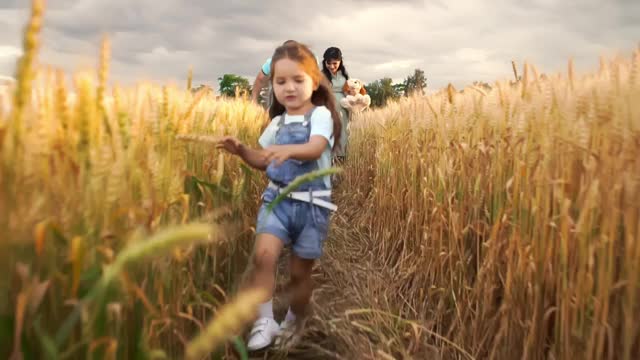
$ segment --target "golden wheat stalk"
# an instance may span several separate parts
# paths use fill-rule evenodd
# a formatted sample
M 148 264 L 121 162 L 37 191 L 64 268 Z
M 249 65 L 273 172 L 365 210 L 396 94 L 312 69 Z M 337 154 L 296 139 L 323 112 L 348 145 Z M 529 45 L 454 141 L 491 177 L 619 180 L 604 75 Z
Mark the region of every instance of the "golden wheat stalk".
M 207 224 L 189 224 L 167 229 L 159 232 L 147 240 L 139 240 L 128 246 L 117 256 L 115 260 L 105 272 L 103 283 L 109 283 L 128 265 L 152 256 L 156 257 L 169 253 L 176 247 L 213 241 L 213 237 L 219 234 L 212 232 L 220 228 Z
M 162 119 L 163 121 L 167 121 L 168 124 L 169 122 L 169 118 L 168 120 L 169 114 L 169 98 L 170 98 L 169 94 L 169 90 L 167 86 L 163 86 L 162 89 Z
M 44 9 L 44 0 L 32 0 L 32 12 L 28 23 L 25 29 L 23 43 L 23 54 L 18 62 L 16 74 L 16 83 L 14 95 L 13 117 L 11 126 L 12 130 L 12 135 L 9 142 L 9 151 L 6 152 L 10 159 L 13 147 L 18 145 L 24 130 L 23 117 L 24 106 L 30 101 L 32 90 L 32 82 L 35 77 L 36 72 L 34 69 L 38 50 L 40 46 L 40 34 L 42 26 Z
M 98 78 L 97 97 L 96 95 L 97 106 L 98 110 L 104 114 L 106 114 L 105 103 L 105 95 L 107 86 L 109 71 L 109 63 L 111 55 L 111 50 L 110 41 L 107 35 L 104 35 L 102 41 L 101 46 L 99 67 L 97 72 Z
M 188 108 L 185 112 L 180 118 L 176 126 L 176 130 L 180 131 L 183 127 L 187 119 L 191 116 L 193 112 L 207 92 L 205 88 L 203 88 L 197 92 L 193 100 Z
M 58 116 L 61 129 L 58 130 L 62 132 L 61 138 L 66 138 L 66 134 L 68 131 L 69 125 L 69 111 L 67 103 L 67 92 L 65 82 L 65 76 L 62 70 L 57 69 L 56 74 L 56 94 L 55 101 L 56 111 Z
M 575 68 L 573 59 L 571 57 L 568 62 L 567 68 L 568 74 L 569 88 L 570 88 L 572 92 L 575 88 Z
M 244 327 L 250 323 L 255 317 L 257 313 L 258 305 L 263 302 L 267 295 L 265 290 L 261 289 L 251 289 L 243 292 L 239 293 L 235 300 L 221 307 L 218 311 L 215 317 L 197 337 L 187 344 L 185 354 L 186 359 L 200 359 L 210 353 L 225 342 L 240 333 Z
M 519 81 L 519 77 L 517 72 L 517 68 L 516 65 L 515 60 L 512 60 L 512 68 L 514 75 L 515 81 Z
M 455 95 L 455 89 L 451 83 L 449 83 L 447 87 L 447 97 L 449 104 L 453 104 L 454 103 Z
M 526 61 L 523 66 L 523 75 L 521 83 L 522 84 L 521 95 L 523 99 L 527 98 L 529 89 L 528 90 L 530 78 L 529 69 L 529 65 Z
M 176 139 L 188 142 L 204 143 L 209 144 L 215 145 L 219 143 L 221 137 L 217 136 L 205 135 L 187 134 L 184 134 L 182 135 L 178 135 L 177 134 Z
M 190 66 L 188 71 L 187 86 L 186 90 L 189 91 L 192 89 L 193 71 L 193 70 L 192 66 Z

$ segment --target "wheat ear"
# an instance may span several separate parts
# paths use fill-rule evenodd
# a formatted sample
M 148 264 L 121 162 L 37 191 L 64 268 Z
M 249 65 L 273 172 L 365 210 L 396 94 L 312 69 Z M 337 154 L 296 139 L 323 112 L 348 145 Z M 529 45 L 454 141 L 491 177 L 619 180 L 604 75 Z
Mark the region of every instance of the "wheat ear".
M 186 359 L 199 359 L 210 353 L 217 347 L 238 334 L 242 329 L 245 326 L 253 320 L 257 312 L 258 306 L 266 298 L 266 292 L 262 289 L 253 289 L 242 292 L 238 295 L 235 300 L 225 305 L 218 311 L 216 316 L 197 337 L 188 344 L 186 348 Z

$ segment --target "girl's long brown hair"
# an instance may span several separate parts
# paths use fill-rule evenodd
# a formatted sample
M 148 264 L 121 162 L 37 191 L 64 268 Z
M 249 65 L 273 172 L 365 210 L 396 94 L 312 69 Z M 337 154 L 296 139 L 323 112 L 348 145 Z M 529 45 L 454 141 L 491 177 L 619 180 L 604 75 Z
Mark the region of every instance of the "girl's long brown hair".
M 295 41 L 291 41 L 277 48 L 272 57 L 271 68 L 270 70 L 272 85 L 275 78 L 275 64 L 280 60 L 286 58 L 295 61 L 300 64 L 305 72 L 311 77 L 313 81 L 319 84 L 318 88 L 312 93 L 311 102 L 316 106 L 326 106 L 330 112 L 333 122 L 333 134 L 334 142 L 333 149 L 337 149 L 340 143 L 342 126 L 340 115 L 336 109 L 336 100 L 329 82 L 321 72 L 319 68 L 314 55 L 308 47 Z M 271 119 L 285 112 L 285 107 L 278 102 L 274 92 L 272 92 L 272 104 L 269 111 L 269 115 Z

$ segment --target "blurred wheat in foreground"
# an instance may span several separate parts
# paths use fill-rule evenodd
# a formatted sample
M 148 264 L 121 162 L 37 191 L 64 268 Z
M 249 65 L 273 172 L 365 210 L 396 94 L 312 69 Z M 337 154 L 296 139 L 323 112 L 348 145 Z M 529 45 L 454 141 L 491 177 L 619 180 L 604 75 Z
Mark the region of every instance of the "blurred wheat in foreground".
M 264 185 L 263 177 L 243 166 L 235 159 L 219 156 L 209 144 L 183 142 L 177 136 L 191 134 L 207 136 L 233 135 L 254 144 L 266 119 L 263 109 L 239 100 L 217 100 L 203 92 L 194 94 L 175 84 L 160 86 L 145 82 L 129 88 L 109 85 L 110 41 L 104 36 L 95 70 L 67 74 L 38 62 L 39 34 L 43 21 L 44 1 L 34 0 L 31 18 L 25 28 L 24 53 L 16 69 L 16 83 L 0 94 L 0 272 L 0 336 L 0 358 L 145 358 L 183 354 L 186 344 L 225 301 L 244 265 L 251 242 L 257 195 Z M 194 222 L 206 222 L 214 234 L 203 237 Z M 217 241 L 196 244 L 208 238 Z

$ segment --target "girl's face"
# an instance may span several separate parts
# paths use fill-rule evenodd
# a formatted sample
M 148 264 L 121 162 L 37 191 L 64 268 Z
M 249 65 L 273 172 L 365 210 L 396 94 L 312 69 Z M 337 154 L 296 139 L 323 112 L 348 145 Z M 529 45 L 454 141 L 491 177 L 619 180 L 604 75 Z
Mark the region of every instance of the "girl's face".
M 337 72 L 341 63 L 341 61 L 337 59 L 332 59 L 325 61 L 326 66 L 331 73 L 331 74 L 335 75 Z
M 289 114 L 294 115 L 300 115 L 305 113 L 312 107 L 311 98 L 313 91 L 318 88 L 318 84 L 314 83 L 313 79 L 309 76 L 297 62 L 287 58 L 284 58 L 277 61 L 274 66 L 274 71 L 273 88 L 275 96 L 279 103 L 283 105 Z

